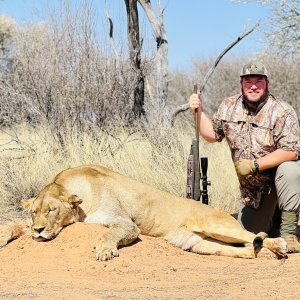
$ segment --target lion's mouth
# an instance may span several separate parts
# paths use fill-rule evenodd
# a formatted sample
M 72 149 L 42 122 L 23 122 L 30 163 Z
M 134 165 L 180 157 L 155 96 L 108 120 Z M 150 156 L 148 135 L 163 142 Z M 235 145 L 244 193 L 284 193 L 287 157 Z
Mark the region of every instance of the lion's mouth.
M 51 240 L 55 238 L 56 236 L 56 234 L 46 235 L 46 234 L 42 232 L 42 233 L 39 234 L 35 233 L 32 235 L 33 240 L 40 242 L 50 241 Z
M 50 240 L 53 238 L 50 238 L 50 239 L 39 236 L 39 237 L 32 236 L 33 240 L 39 242 L 45 242 Z
M 51 232 L 53 233 L 42 231 L 44 232 L 37 233 L 39 232 L 33 232 L 32 236 L 33 240 L 40 242 L 44 242 L 52 240 L 57 236 L 62 229 L 63 228 L 60 228 L 55 231 L 57 232 Z

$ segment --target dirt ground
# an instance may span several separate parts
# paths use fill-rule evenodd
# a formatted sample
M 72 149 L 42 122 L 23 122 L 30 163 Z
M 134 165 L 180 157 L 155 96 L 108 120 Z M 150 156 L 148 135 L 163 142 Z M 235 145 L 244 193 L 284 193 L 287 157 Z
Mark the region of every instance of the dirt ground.
M 120 249 L 120 256 L 110 261 L 100 262 L 95 260 L 94 246 L 101 240 L 101 236 L 106 229 L 99 225 L 77 223 L 64 229 L 56 239 L 46 242 L 36 242 L 27 234 L 9 244 L 0 250 L 0 299 L 208 299 L 300 299 L 300 254 L 292 254 L 285 260 L 253 259 L 244 259 L 210 256 L 203 256 L 183 251 L 158 238 L 143 236 L 134 244 Z

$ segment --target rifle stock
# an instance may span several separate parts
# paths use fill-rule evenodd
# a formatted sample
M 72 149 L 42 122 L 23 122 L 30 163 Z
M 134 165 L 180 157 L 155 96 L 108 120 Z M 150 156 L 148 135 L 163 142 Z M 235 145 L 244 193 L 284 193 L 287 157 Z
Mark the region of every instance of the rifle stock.
M 192 198 L 197 201 L 200 201 L 201 194 L 200 185 L 200 175 L 199 156 L 199 138 L 194 138 L 192 142 L 191 149 L 193 157 L 194 179 L 193 177 L 193 196 Z

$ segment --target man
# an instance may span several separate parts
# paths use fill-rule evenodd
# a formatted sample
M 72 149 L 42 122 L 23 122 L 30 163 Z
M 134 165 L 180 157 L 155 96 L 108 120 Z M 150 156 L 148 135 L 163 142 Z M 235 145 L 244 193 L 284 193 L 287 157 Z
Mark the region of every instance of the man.
M 273 216 L 277 203 L 282 213 L 280 228 L 280 235 L 285 238 L 289 252 L 300 252 L 300 245 L 296 236 L 297 223 L 300 207 L 300 159 L 300 133 L 298 119 L 294 109 L 287 103 L 274 97 L 269 91 L 269 83 L 267 71 L 264 65 L 259 62 L 251 62 L 243 67 L 240 75 L 241 95 L 228 98 L 223 101 L 211 120 L 202 110 L 201 94 L 194 94 L 190 96 L 189 103 L 192 110 L 198 109 L 202 112 L 199 127 L 200 135 L 208 142 L 221 142 L 225 136 L 230 149 L 240 183 L 241 197 L 241 202 L 238 219 L 244 228 L 255 233 L 262 231 L 267 232 L 271 229 Z

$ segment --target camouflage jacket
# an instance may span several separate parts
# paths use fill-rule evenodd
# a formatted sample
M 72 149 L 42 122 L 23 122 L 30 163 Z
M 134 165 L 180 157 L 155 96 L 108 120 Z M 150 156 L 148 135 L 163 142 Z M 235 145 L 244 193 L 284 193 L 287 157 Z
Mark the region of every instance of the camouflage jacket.
M 300 133 L 298 120 L 296 112 L 290 105 L 283 101 L 276 98 L 270 94 L 265 101 L 260 104 L 255 113 L 249 111 L 245 105 L 242 96 L 236 96 L 225 99 L 219 107 L 213 118 L 213 124 L 217 141 L 221 141 L 225 137 L 230 148 L 232 156 L 234 162 L 241 159 L 256 159 L 266 155 L 278 149 L 290 151 L 295 151 L 300 158 Z M 263 195 L 270 192 L 274 177 L 275 170 L 271 169 L 252 175 L 245 176 L 239 178 L 242 201 L 245 205 L 249 205 L 257 208 Z

